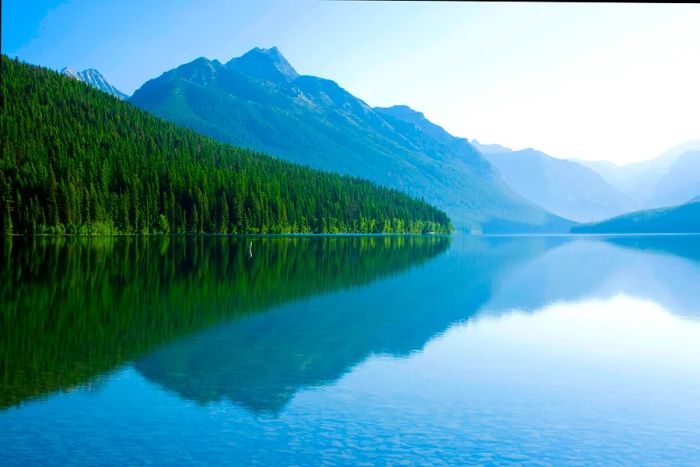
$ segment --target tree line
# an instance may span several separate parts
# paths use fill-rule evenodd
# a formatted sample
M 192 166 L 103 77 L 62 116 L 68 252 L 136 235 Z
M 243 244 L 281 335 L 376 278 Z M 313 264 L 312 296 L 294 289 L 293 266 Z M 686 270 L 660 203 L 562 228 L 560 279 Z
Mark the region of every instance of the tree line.
M 453 228 L 446 213 L 423 201 L 355 177 L 336 175 L 285 162 L 260 153 L 216 142 L 192 131 L 171 124 L 83 83 L 47 69 L 26 64 L 2 55 L 0 131 L 0 232 L 7 234 L 36 234 L 261 233 L 401 233 L 448 232 Z

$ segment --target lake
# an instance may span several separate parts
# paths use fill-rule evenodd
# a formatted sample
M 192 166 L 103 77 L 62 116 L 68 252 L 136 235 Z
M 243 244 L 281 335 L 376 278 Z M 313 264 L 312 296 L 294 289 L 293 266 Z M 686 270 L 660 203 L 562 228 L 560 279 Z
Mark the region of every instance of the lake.
M 0 464 L 9 465 L 220 464 L 308 465 L 325 464 L 560 464 L 700 465 L 700 236 L 576 237 L 487 237 L 457 235 L 449 237 L 294 237 L 272 238 L 190 237 L 17 238 L 0 243 Z

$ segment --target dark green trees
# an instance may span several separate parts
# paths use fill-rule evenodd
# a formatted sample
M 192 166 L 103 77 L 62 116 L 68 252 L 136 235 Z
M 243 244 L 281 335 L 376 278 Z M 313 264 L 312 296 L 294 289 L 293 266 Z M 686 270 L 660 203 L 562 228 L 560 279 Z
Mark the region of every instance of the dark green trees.
M 651 233 L 660 234 L 700 233 L 700 200 L 693 200 L 682 205 L 663 208 L 638 211 L 611 218 L 597 223 L 585 224 L 572 228 L 572 233 L 609 234 L 647 234 Z
M 255 239 L 250 256 L 248 238 L 209 237 L 186 237 L 6 238 L 0 240 L 0 411 L 30 398 L 81 385 L 165 344 L 217 324 L 297 300 L 370 283 L 416 266 L 445 252 L 451 243 L 449 238 L 399 237 L 269 238 Z
M 236 233 L 447 232 L 452 228 L 447 214 L 426 203 L 357 178 L 326 173 L 291 164 L 257 153 L 225 145 L 163 121 L 78 81 L 71 80 L 49 70 L 24 64 L 2 56 L 2 110 L 0 114 L 0 210 L 0 231 L 5 234 L 76 233 Z

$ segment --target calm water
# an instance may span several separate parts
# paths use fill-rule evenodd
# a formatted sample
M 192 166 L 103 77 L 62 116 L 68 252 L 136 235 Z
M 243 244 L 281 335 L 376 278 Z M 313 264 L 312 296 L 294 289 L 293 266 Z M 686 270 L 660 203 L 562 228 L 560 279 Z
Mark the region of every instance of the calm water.
M 124 238 L 15 240 L 0 245 L 0 463 L 4 465 L 230 464 L 560 464 L 700 465 L 700 237 L 458 237 L 450 238 L 321 238 L 251 239 L 211 238 Z

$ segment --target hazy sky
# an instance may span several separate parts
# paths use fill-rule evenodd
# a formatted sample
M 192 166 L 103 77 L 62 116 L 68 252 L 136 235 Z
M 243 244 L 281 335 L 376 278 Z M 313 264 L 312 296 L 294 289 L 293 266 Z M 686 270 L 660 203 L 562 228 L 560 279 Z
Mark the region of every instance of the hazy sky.
M 77 70 L 92 67 L 99 69 L 112 84 L 130 94 L 146 80 L 200 56 L 225 61 L 255 47 L 277 46 L 299 72 L 332 79 L 371 105 L 408 104 L 456 135 L 515 148 L 534 147 L 561 158 L 604 159 L 620 163 L 651 158 L 672 146 L 700 136 L 700 4 L 677 5 L 611 4 L 424 3 L 285 1 L 176 0 L 60 1 L 3 0 L 2 52 L 26 61 L 58 69 L 68 65 Z

